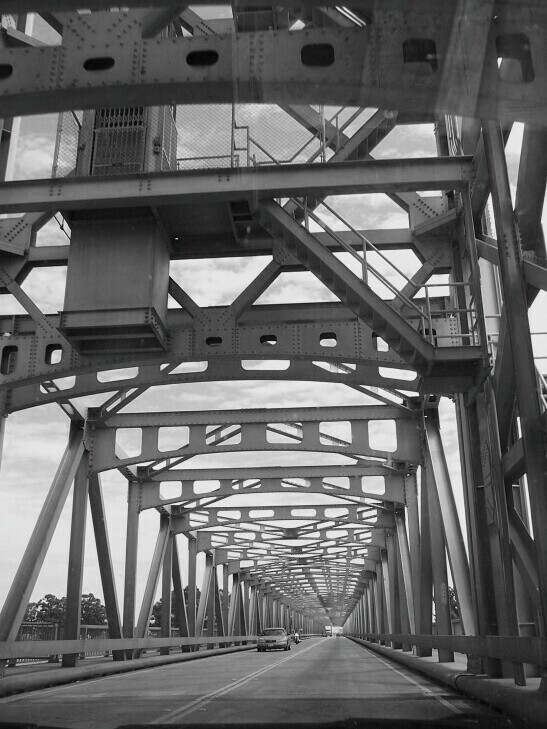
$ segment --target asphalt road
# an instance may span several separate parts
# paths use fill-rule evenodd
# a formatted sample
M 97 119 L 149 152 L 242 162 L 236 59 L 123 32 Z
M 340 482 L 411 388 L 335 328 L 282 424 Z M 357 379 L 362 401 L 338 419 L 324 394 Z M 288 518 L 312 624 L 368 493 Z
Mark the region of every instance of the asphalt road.
M 293 646 L 290 652 L 242 652 L 111 676 L 0 699 L 0 722 L 30 723 L 51 727 L 69 727 L 73 729 L 109 729 L 128 724 L 173 725 L 263 722 L 278 727 L 291 723 L 301 723 L 319 727 L 324 723 L 351 718 L 392 719 L 394 728 L 404 727 L 407 720 L 448 721 L 456 726 L 468 725 L 474 729 L 495 729 L 512 726 L 496 712 L 389 661 L 343 638 L 314 638 Z

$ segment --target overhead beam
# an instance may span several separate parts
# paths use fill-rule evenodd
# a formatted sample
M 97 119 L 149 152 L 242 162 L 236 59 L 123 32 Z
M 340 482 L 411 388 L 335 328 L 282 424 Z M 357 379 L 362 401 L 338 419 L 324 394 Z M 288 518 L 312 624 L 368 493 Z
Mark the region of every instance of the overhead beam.
M 156 206 L 240 199 L 244 197 L 251 200 L 293 196 L 320 196 L 414 190 L 454 190 L 473 180 L 473 165 L 471 157 L 455 157 L 341 162 L 335 165 L 311 164 L 284 166 L 154 173 L 100 177 L 61 178 L 54 180 L 46 179 L 0 183 L 0 213 L 115 208 L 126 206 Z
M 422 4 L 403 13 L 399 7 L 376 7 L 375 18 L 377 24 L 389 23 L 391 34 L 376 34 L 372 27 L 307 29 L 305 33 L 286 30 L 162 39 L 141 39 L 142 21 L 124 25 L 124 44 L 116 43 L 119 24 L 109 23 L 102 14 L 73 16 L 72 29 L 61 46 L 25 49 L 24 55 L 10 48 L 0 50 L 0 63 L 14 69 L 2 83 L 1 97 L 4 115 L 11 116 L 110 106 L 205 103 L 267 103 L 290 104 L 317 103 L 399 109 L 411 113 L 447 113 L 547 125 L 547 61 L 540 52 L 547 42 L 547 10 L 536 6 L 525 21 L 517 8 L 500 16 L 495 30 L 496 34 L 513 33 L 516 22 L 525 35 L 533 57 L 534 78 L 524 83 L 503 83 L 498 74 L 497 53 L 492 37 L 487 44 L 486 57 L 470 48 L 465 29 L 473 19 L 459 14 L 452 2 L 431 4 L 424 16 Z M 427 21 L 435 26 L 435 59 L 404 58 L 402 43 L 408 35 L 408 24 L 423 25 Z M 321 66 L 306 63 L 306 46 L 330 45 L 329 57 Z M 187 60 L 192 52 L 203 52 L 205 42 L 207 51 L 217 54 L 218 61 L 201 66 Z M 81 41 L 85 23 L 96 25 L 92 41 Z M 451 48 L 460 49 L 457 57 L 451 56 L 449 84 L 444 73 L 446 60 Z M 98 73 L 89 60 L 108 59 L 108 67 Z M 483 74 L 479 94 L 474 83 L 469 88 L 469 77 Z M 258 66 L 253 60 L 256 46 L 261 47 L 261 62 Z M 477 22 L 485 22 L 478 8 Z
M 4 13 L 23 13 L 42 10 L 63 11 L 72 11 L 80 4 L 72 0 L 3 0 L 2 9 Z M 500 0 L 498 6 L 519 7 L 530 9 L 543 6 L 543 0 Z M 124 0 L 123 6 L 130 8 L 148 7 L 153 8 L 160 8 L 165 6 L 166 0 Z M 324 0 L 285 0 L 282 7 L 324 7 Z M 85 0 L 85 7 L 94 11 L 103 10 L 109 10 L 112 6 L 112 0 Z M 351 7 L 356 10 L 361 10 L 368 14 L 375 4 L 372 0 L 352 0 Z M 192 6 L 218 6 L 218 0 L 196 0 L 192 2 Z M 259 8 L 271 8 L 271 0 L 253 0 L 252 6 Z M 452 0 L 436 0 L 439 6 L 449 7 L 453 4 Z M 394 7 L 394 0 L 384 0 L 383 5 L 390 7 Z M 233 5 L 237 7 L 238 3 L 234 1 Z
M 174 427 L 207 424 L 224 425 L 250 423 L 273 423 L 314 422 L 319 420 L 325 422 L 356 420 L 408 420 L 419 421 L 419 414 L 393 407 L 367 405 L 365 406 L 339 406 L 259 409 L 255 410 L 226 410 L 212 411 L 145 413 L 122 413 L 112 416 L 105 424 L 96 424 L 97 427 L 114 428 L 141 427 Z

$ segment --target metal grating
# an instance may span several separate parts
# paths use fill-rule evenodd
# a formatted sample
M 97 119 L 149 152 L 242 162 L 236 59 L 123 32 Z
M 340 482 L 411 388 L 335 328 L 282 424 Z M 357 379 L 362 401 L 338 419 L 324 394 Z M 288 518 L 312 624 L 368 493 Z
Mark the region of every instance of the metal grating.
M 93 137 L 93 150 L 91 168 L 91 175 L 105 175 L 135 173 L 142 171 L 144 159 L 145 137 L 145 107 L 127 107 L 119 108 L 100 109 L 96 113 Z

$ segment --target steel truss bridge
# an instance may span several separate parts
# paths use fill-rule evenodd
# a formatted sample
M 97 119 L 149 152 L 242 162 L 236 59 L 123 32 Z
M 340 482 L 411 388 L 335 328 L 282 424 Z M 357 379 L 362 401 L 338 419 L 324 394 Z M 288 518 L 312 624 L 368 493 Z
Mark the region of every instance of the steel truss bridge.
M 3 433 L 13 412 L 56 402 L 70 420 L 67 446 L 0 615 L 1 658 L 19 657 L 18 631 L 68 495 L 73 500 L 64 640 L 55 644 L 66 667 L 77 664 L 86 520 L 92 521 L 114 658 L 129 661 L 141 648 L 181 645 L 171 634 L 171 610 L 185 645 L 252 640 L 264 627 L 278 625 L 318 634 L 332 624 L 368 642 L 450 661 L 454 651 L 467 654 L 469 672 L 523 684 L 542 677 L 547 666 L 547 578 L 546 381 L 532 349 L 528 309 L 547 284 L 545 246 L 541 223 L 547 168 L 547 6 L 534 0 L 355 0 L 347 9 L 301 0 L 273 7 L 263 0 L 236 4 L 225 18 L 209 19 L 206 3 L 125 0 L 122 10 L 103 0 L 87 0 L 85 13 L 71 0 L 3 0 L 0 47 L 0 292 L 15 299 L 27 313 L 0 316 L 0 385 Z M 163 385 L 267 381 L 277 393 L 288 381 L 348 387 L 356 403 L 252 409 L 176 410 L 161 401 Z M 173 267 L 192 260 L 264 257 L 265 265 L 228 305 L 200 306 L 176 279 Z M 7 172 L 16 145 L 15 120 L 22 115 L 60 113 L 52 178 L 12 181 Z M 127 478 L 127 519 L 123 606 L 118 604 L 100 475 L 114 468 Z M 63 311 L 45 314 L 22 284 L 35 268 L 61 266 L 67 269 Z M 279 279 L 293 272 L 311 272 L 330 295 L 311 303 L 256 303 Z M 454 400 L 466 524 L 462 524 L 440 431 L 438 409 L 443 397 Z M 362 227 L 366 215 L 344 206 L 348 194 L 388 197 L 408 221 L 406 228 Z M 136 573 L 140 515 L 148 509 L 157 512 L 158 540 L 149 547 L 149 572 L 139 605 Z M 524 126 L 514 201 L 504 147 L 515 124 Z M 71 230 L 67 245 L 41 245 L 40 230 L 59 214 Z M 416 154 L 411 135 L 417 124 L 431 124 L 436 155 Z M 151 611 L 161 582 L 162 637 L 147 638 Z M 153 387 L 166 411 L 139 412 L 139 399 Z M 454 636 L 447 591 L 451 582 L 458 599 L 461 628 Z M 219 454 L 237 454 L 237 466 L 217 466 Z M 91 394 L 101 402 L 84 410 L 79 400 Z M 183 560 L 189 591 L 184 595 L 181 573 Z

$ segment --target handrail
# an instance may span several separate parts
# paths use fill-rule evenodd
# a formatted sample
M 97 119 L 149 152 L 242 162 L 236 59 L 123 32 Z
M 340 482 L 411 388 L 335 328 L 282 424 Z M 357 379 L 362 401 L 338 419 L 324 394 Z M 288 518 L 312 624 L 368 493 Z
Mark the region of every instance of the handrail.
M 423 311 L 411 300 L 404 295 L 387 279 L 378 271 L 366 261 L 366 255 L 362 257 L 345 241 L 323 221 L 296 198 L 291 198 L 291 201 L 304 210 L 307 217 L 311 217 L 327 233 L 359 262 L 363 268 L 363 281 L 367 283 L 367 273 L 370 270 L 376 278 L 394 294 L 394 295 L 416 311 L 419 315 L 423 325 L 423 321 L 426 317 Z M 431 321 L 429 328 L 431 331 Z
M 0 655 L 2 659 L 25 658 L 39 657 L 50 654 L 99 652 L 129 650 L 142 650 L 180 646 L 198 646 L 202 644 L 251 643 L 256 642 L 256 635 L 231 636 L 195 637 L 187 637 L 173 636 L 169 637 L 123 638 L 98 638 L 67 640 L 47 640 L 13 641 L 0 643 Z
M 410 284 L 415 285 L 414 282 L 391 261 L 368 239 L 362 234 L 357 231 L 336 211 L 324 201 L 322 201 L 321 205 L 334 215 L 352 231 L 361 237 L 367 246 L 371 248 L 376 253 Z
M 543 637 L 537 637 L 485 635 L 484 636 L 466 635 L 390 634 L 348 633 L 346 637 L 352 637 L 370 642 L 404 643 L 425 648 L 439 648 L 475 656 L 480 656 L 515 662 L 531 663 L 536 665 L 547 666 L 547 643 Z

